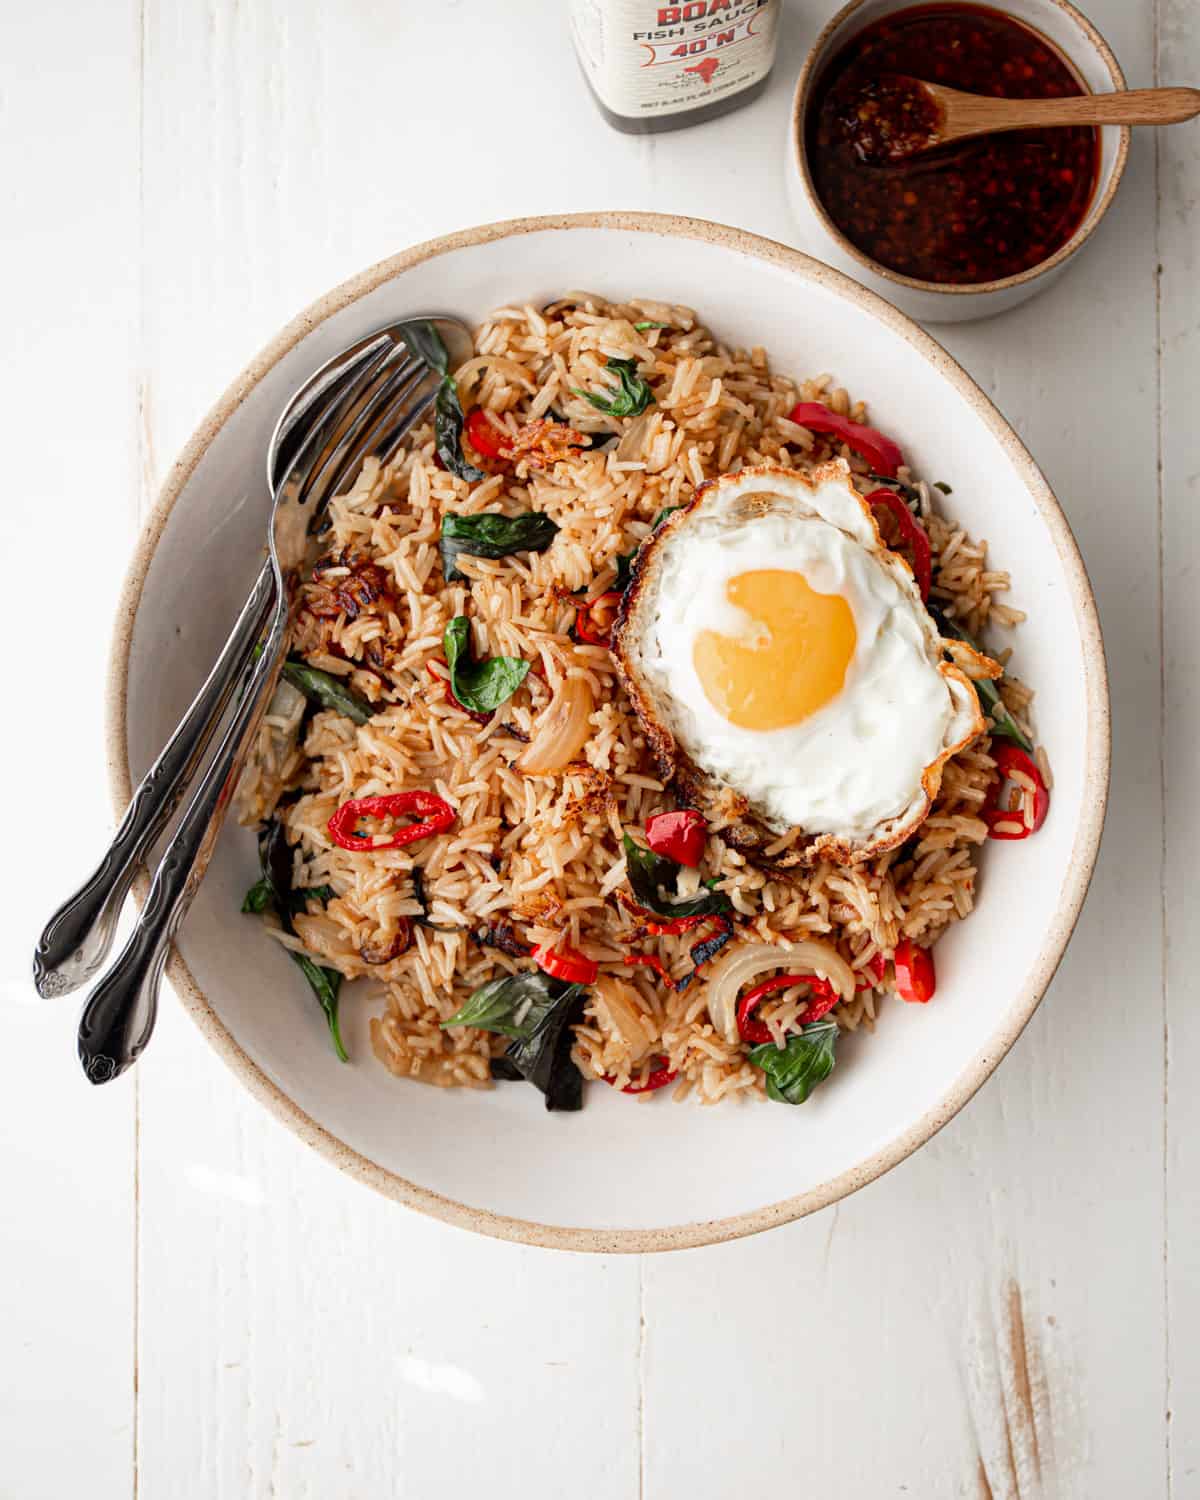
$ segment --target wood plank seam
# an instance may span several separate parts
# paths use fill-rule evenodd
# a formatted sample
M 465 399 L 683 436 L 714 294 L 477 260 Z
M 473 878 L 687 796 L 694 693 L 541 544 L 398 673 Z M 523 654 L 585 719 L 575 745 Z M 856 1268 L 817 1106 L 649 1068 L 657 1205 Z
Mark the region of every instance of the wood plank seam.
M 1159 724 L 1158 770 L 1161 790 L 1160 863 L 1160 1007 L 1162 1036 L 1163 1106 L 1161 1164 L 1163 1232 L 1162 1281 L 1164 1388 L 1163 1436 L 1166 1498 L 1172 1500 L 1174 1488 L 1170 1416 L 1172 1393 L 1172 1369 L 1170 1315 L 1170 1276 L 1171 1272 L 1169 1166 L 1170 1132 L 1170 1051 L 1168 985 L 1168 830 L 1166 632 L 1166 598 L 1164 492 L 1164 371 L 1162 285 L 1163 277 L 1162 250 L 1163 214 L 1162 173 L 1162 137 L 1156 131 L 1153 142 L 1154 198 L 1154 272 L 1155 486 L 1158 568 Z M 1162 77 L 1161 58 L 1162 0 L 1154 0 L 1152 19 L 1152 80 L 1157 87 Z

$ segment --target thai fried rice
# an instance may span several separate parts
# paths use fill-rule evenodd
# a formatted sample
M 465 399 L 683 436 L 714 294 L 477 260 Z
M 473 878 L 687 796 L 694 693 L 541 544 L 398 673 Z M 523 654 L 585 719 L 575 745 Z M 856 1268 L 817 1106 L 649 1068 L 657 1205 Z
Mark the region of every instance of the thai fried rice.
M 482 408 L 515 457 L 471 483 L 440 465 L 432 422 L 419 426 L 386 469 L 369 460 L 350 491 L 331 503 L 327 559 L 299 593 L 293 656 L 340 681 L 375 711 L 363 724 L 294 694 L 277 696 L 238 792 L 243 823 L 275 819 L 285 835 L 295 890 L 322 889 L 323 900 L 298 901 L 290 932 L 268 918 L 276 940 L 349 979 L 370 979 L 371 1040 L 376 1059 L 397 1076 L 442 1086 L 488 1087 L 506 1036 L 443 1024 L 489 979 L 529 970 L 532 947 L 565 945 L 599 964 L 574 1028 L 573 1060 L 584 1076 L 625 1087 L 672 1074 L 674 1098 L 763 1095 L 764 1074 L 712 1019 L 704 969 L 689 984 L 696 931 L 654 937 L 629 897 L 622 836 L 674 804 L 621 687 L 610 652 L 573 631 L 581 603 L 614 589 L 619 559 L 635 548 L 664 509 L 686 503 L 706 480 L 762 462 L 807 471 L 833 456 L 846 458 L 863 493 L 877 487 L 859 454 L 788 420 L 795 402 L 816 400 L 861 422 L 867 407 L 824 373 L 800 380 L 772 368 L 766 350 L 723 343 L 687 308 L 636 298 L 622 304 L 575 292 L 546 307 L 501 307 L 476 331 L 474 356 L 454 373 L 463 408 Z M 890 960 L 904 938 L 926 947 L 974 906 L 985 805 L 997 775 L 987 735 L 948 762 L 934 807 L 914 839 L 863 864 L 777 870 L 740 854 L 710 821 L 702 867 L 680 871 L 678 896 L 694 895 L 705 880 L 729 896 L 734 942 L 781 945 L 815 937 L 837 949 L 861 986 L 830 1013 L 842 1030 L 872 1029 L 896 984 Z M 934 556 L 933 603 L 976 639 L 1024 617 L 1000 601 L 1010 577 L 987 566 L 987 543 L 965 535 L 929 483 L 900 469 Z M 456 810 L 450 831 L 400 848 L 346 850 L 332 842 L 327 824 L 342 803 L 410 788 L 429 788 Z M 445 583 L 438 542 L 443 515 L 525 510 L 548 514 L 560 529 L 547 551 L 457 559 L 465 580 Z M 475 655 L 523 658 L 535 665 L 515 694 L 481 723 L 447 692 L 443 633 L 452 617 L 469 615 Z M 591 702 L 586 742 L 565 768 L 529 775 L 517 767 L 549 706 L 569 681 Z M 653 388 L 653 404 L 634 417 L 608 416 L 577 392 L 606 389 L 608 359 L 634 360 Z M 803 983 L 769 997 L 756 1014 L 781 1046 L 810 1000 Z M 520 451 L 515 439 L 537 418 L 616 441 Z M 1009 675 L 997 685 L 1011 718 L 1027 734 L 1030 692 Z M 673 983 L 627 960 L 631 953 L 657 956 Z

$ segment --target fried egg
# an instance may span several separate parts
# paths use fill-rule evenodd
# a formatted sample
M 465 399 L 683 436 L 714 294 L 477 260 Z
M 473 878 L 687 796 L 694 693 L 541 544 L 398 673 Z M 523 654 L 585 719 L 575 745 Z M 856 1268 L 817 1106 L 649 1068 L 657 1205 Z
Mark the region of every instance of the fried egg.
M 793 832 L 783 864 L 825 857 L 853 863 L 903 842 L 928 814 L 947 760 L 985 728 L 973 684 L 957 664 L 945 660 L 946 646 L 922 603 L 908 563 L 884 544 L 867 501 L 854 489 L 846 463 L 837 459 L 808 475 L 766 466 L 724 476 L 701 489 L 691 504 L 668 518 L 642 547 L 612 640 L 619 670 L 664 774 L 709 817 L 732 822 L 732 842 L 760 849 Z M 993 663 L 978 657 L 974 675 L 992 675 Z

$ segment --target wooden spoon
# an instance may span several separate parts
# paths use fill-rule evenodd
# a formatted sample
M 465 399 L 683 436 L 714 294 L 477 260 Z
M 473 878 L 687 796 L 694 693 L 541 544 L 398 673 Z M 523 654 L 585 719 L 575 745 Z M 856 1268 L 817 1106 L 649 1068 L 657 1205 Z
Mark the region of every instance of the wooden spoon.
M 860 117 L 864 129 L 856 137 L 865 156 L 897 160 L 974 135 L 1054 126 L 1161 125 L 1183 122 L 1200 114 L 1200 89 L 1185 87 L 1154 88 L 1046 99 L 1012 99 L 981 96 L 901 75 L 887 75 L 863 97 L 870 112 Z M 876 109 L 869 109 L 872 96 L 877 100 Z

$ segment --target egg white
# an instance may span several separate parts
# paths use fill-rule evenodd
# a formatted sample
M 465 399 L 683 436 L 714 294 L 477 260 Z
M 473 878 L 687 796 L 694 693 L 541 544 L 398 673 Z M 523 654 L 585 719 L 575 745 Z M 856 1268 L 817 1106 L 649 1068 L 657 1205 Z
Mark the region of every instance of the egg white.
M 941 644 L 905 563 L 882 544 L 868 508 L 841 471 L 811 486 L 786 474 L 727 476 L 663 539 L 661 567 L 641 658 L 647 686 L 679 746 L 697 767 L 746 796 L 767 825 L 782 832 L 793 826 L 859 843 L 926 804 L 923 775 L 954 742 L 970 736 L 979 714 L 974 692 L 965 682 L 940 670 Z M 708 699 L 695 668 L 694 653 L 698 633 L 709 629 L 749 640 L 762 637 L 765 626 L 728 602 L 725 586 L 739 574 L 765 569 L 800 572 L 814 591 L 843 597 L 853 614 L 858 639 L 840 693 L 798 724 L 763 732 L 734 726 Z

